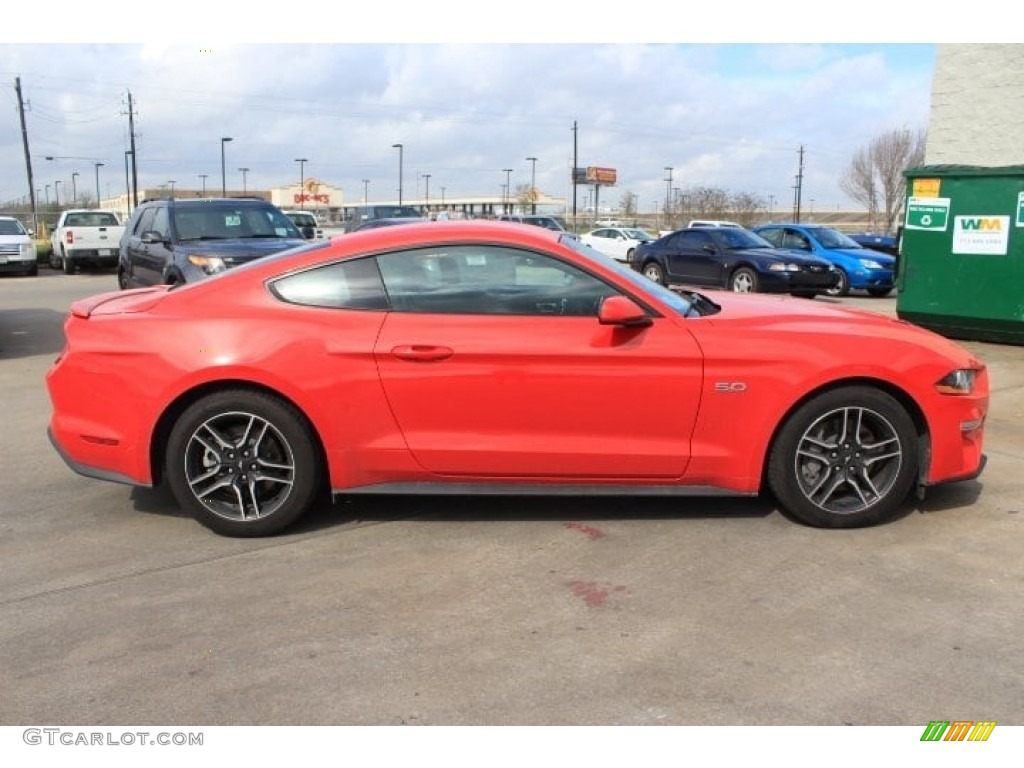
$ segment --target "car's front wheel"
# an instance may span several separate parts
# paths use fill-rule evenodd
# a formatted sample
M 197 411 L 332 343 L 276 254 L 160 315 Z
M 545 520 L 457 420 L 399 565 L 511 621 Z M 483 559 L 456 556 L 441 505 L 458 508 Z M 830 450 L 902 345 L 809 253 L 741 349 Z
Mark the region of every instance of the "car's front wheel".
M 172 428 L 166 454 L 166 476 L 177 501 L 203 524 L 221 534 L 240 537 L 266 536 L 280 532 L 306 512 L 312 504 L 319 488 L 321 469 L 316 440 L 308 423 L 293 406 L 268 394 L 246 390 L 227 390 L 206 396 L 186 409 Z
M 850 288 L 849 277 L 843 269 L 837 269 L 836 271 L 839 277 L 839 280 L 834 287 L 827 289 L 826 292 L 829 296 L 839 297 L 837 296 L 846 296 L 849 292 Z
M 918 438 L 914 423 L 903 406 L 889 394 L 870 387 L 848 386 L 821 394 L 798 408 L 782 426 L 769 455 L 768 483 L 784 510 L 802 522 L 818 527 L 849 528 L 885 522 L 898 516 L 900 506 L 913 486 L 918 466 Z
M 651 261 L 644 265 L 642 270 L 642 274 L 649 279 L 661 285 L 666 285 L 666 281 L 664 272 L 661 266 L 656 262 Z
M 751 269 L 747 267 L 741 267 L 732 274 L 729 281 L 729 289 L 734 292 L 746 293 L 757 292 L 758 288 L 758 278 L 756 273 Z

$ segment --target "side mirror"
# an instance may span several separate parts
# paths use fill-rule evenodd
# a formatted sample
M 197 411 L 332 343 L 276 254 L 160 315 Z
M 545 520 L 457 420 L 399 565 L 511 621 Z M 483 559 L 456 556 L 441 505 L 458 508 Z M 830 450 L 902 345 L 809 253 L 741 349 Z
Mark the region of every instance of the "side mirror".
M 140 237 L 141 242 L 145 244 L 150 244 L 161 243 L 164 241 L 164 237 L 158 232 L 153 230 L 149 230 L 142 233 Z
M 653 321 L 644 309 L 627 297 L 620 295 L 614 295 L 605 298 L 601 303 L 598 314 L 599 324 L 604 325 L 613 325 L 625 327 L 645 327 L 651 325 Z

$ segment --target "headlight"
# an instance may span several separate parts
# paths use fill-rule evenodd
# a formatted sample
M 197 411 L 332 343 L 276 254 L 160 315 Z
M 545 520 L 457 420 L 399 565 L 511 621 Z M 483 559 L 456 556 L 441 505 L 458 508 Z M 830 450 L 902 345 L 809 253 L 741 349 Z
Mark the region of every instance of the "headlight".
M 218 257 L 195 255 L 190 255 L 188 258 L 189 263 L 202 269 L 207 274 L 213 274 L 217 272 L 224 271 L 226 268 L 222 259 Z
M 937 382 L 935 386 L 938 392 L 949 395 L 969 395 L 973 390 L 976 378 L 976 371 L 972 369 L 959 369 L 950 373 Z
M 36 257 L 36 247 L 34 243 L 25 243 L 20 245 L 20 252 L 23 257 L 32 259 Z
M 884 268 L 881 264 L 876 261 L 872 259 L 859 259 L 862 266 L 868 269 L 882 269 Z
M 795 264 L 771 263 L 768 267 L 768 271 L 779 272 L 800 272 L 800 267 Z

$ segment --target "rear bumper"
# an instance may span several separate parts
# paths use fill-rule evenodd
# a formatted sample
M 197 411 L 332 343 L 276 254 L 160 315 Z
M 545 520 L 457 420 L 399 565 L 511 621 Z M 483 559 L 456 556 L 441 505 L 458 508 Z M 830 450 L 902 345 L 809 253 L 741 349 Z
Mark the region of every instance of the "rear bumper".
M 47 434 L 51 443 L 62 459 L 72 470 L 81 475 L 91 478 L 142 487 L 151 487 L 151 484 L 140 482 L 124 474 L 111 470 L 89 465 L 76 460 L 68 453 L 64 449 L 54 435 L 52 427 L 48 427 Z

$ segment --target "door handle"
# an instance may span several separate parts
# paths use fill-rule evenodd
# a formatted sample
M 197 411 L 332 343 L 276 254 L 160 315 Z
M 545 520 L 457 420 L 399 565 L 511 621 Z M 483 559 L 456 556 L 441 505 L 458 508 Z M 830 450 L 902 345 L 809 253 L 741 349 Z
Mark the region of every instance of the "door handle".
M 413 362 L 436 362 L 445 360 L 451 358 L 455 351 L 448 347 L 429 345 L 401 345 L 391 349 L 391 354 L 395 357 L 402 360 Z

